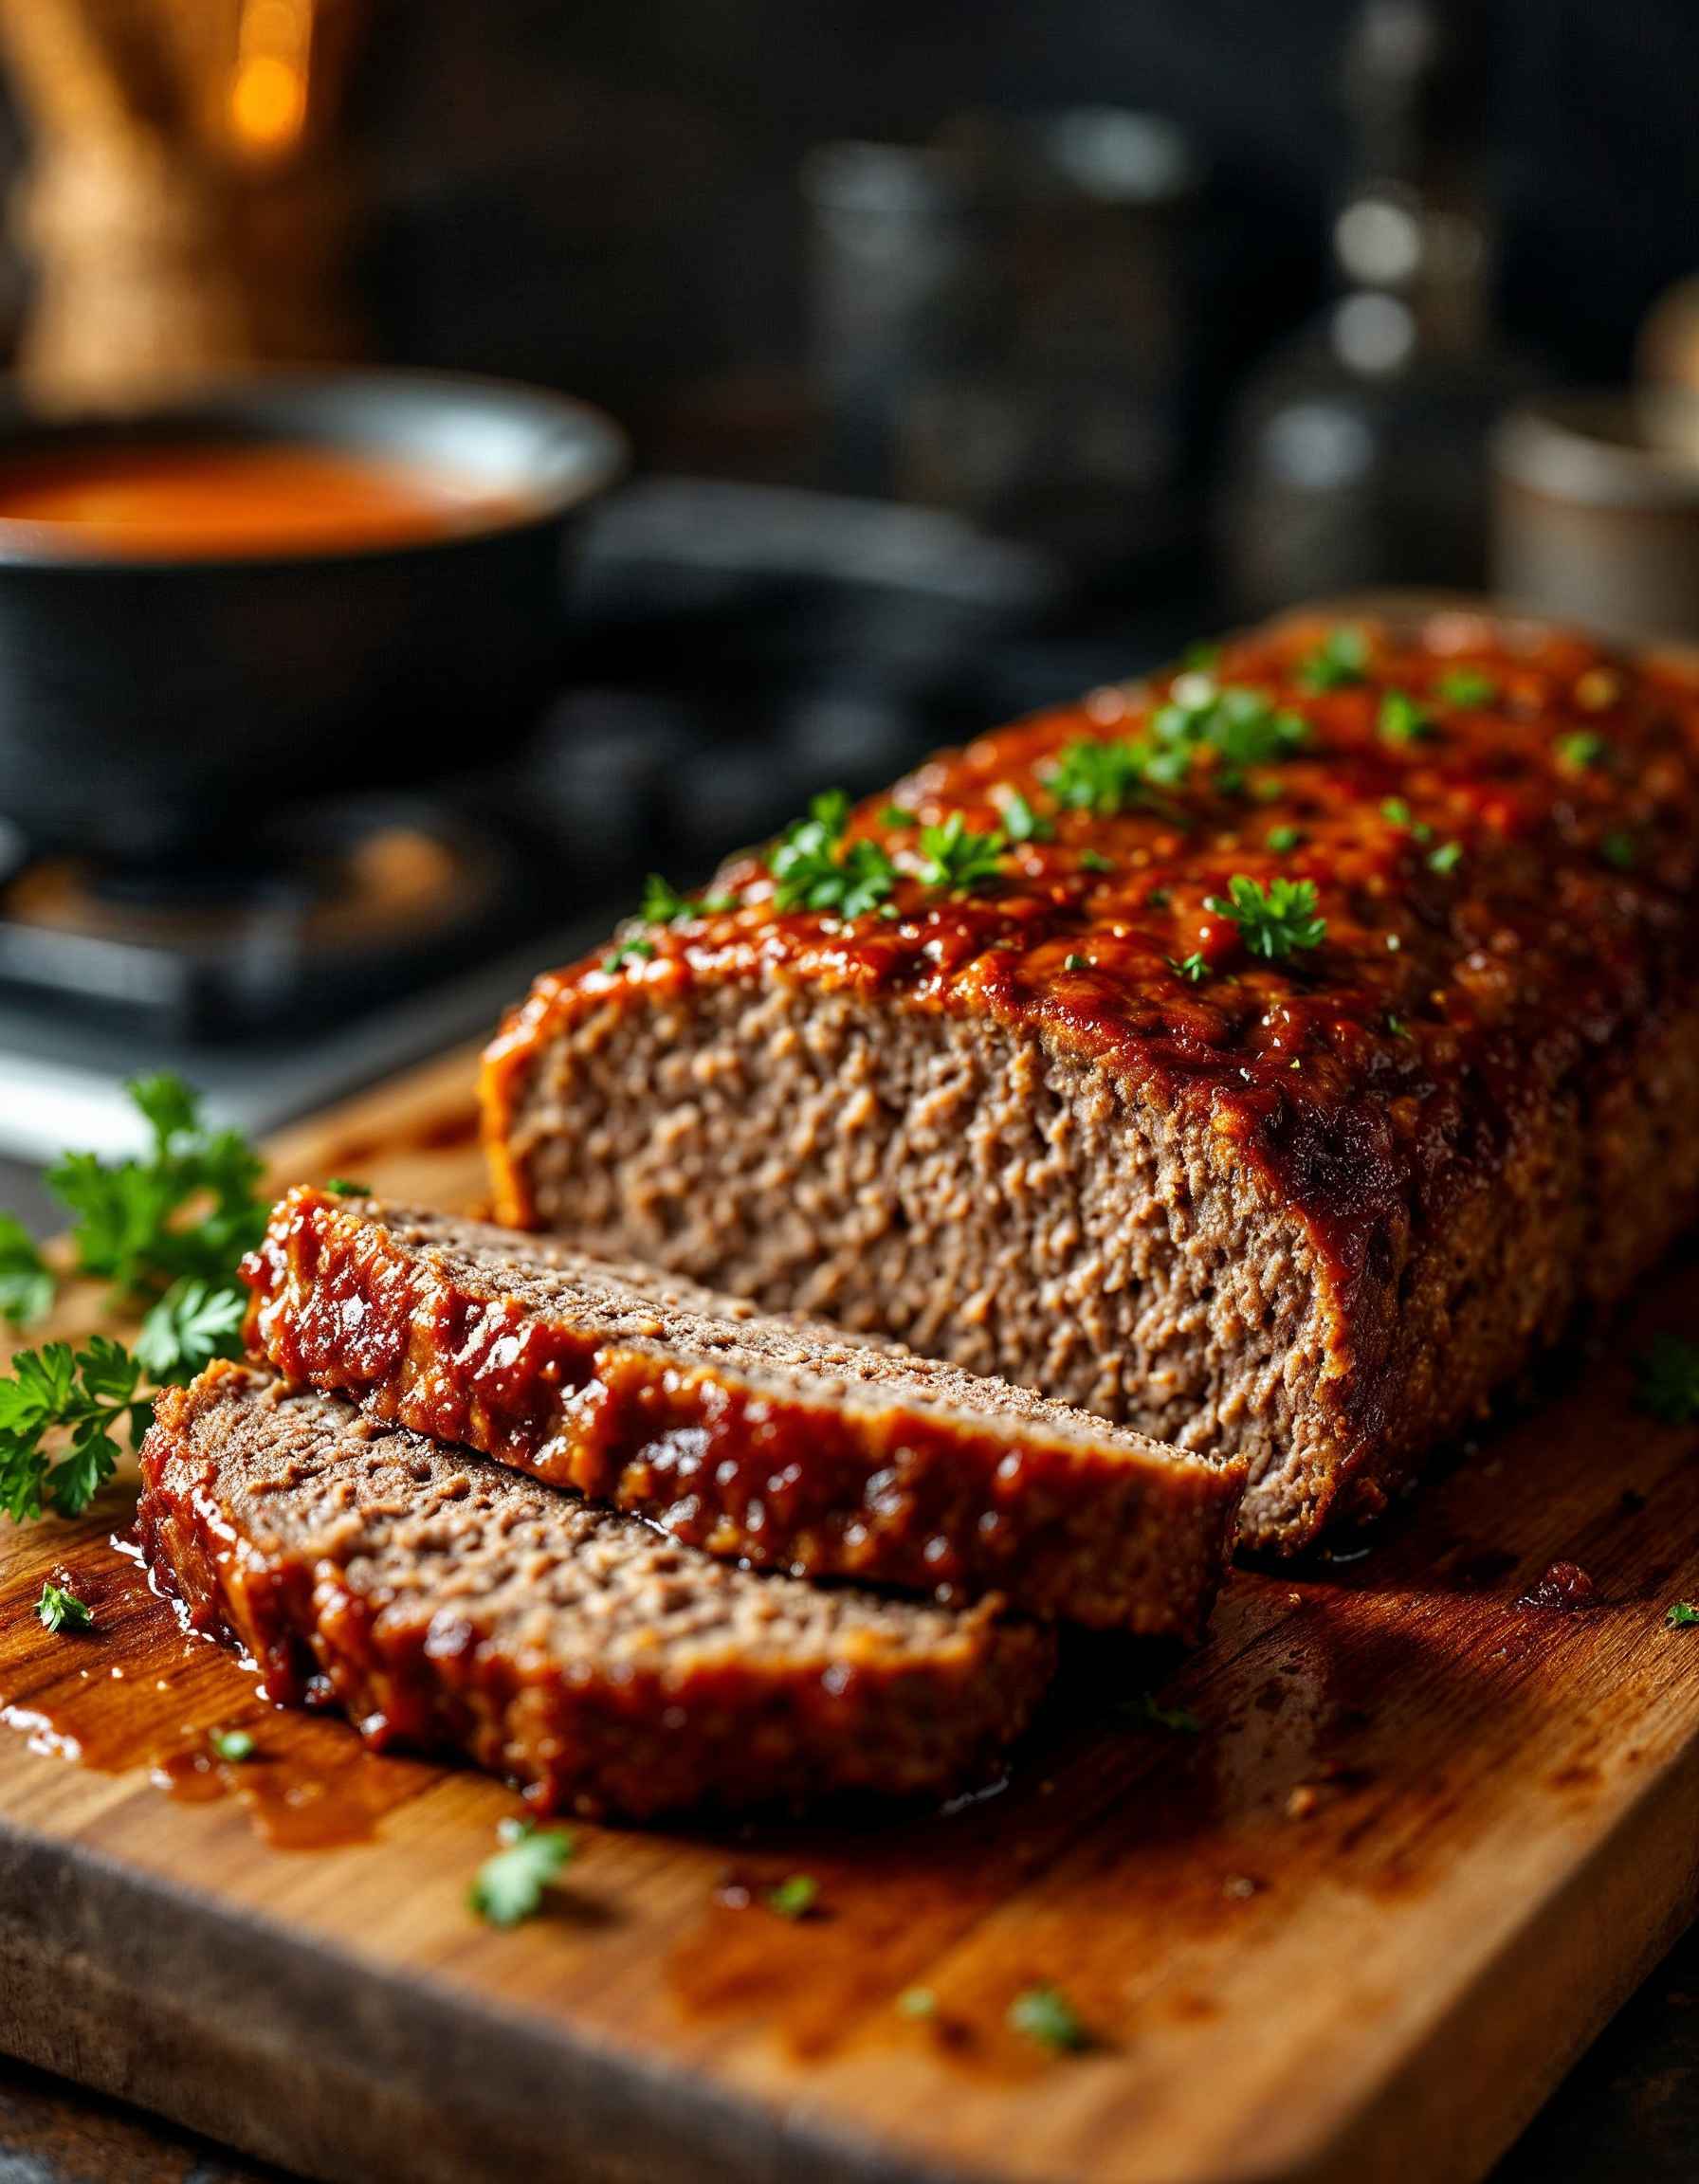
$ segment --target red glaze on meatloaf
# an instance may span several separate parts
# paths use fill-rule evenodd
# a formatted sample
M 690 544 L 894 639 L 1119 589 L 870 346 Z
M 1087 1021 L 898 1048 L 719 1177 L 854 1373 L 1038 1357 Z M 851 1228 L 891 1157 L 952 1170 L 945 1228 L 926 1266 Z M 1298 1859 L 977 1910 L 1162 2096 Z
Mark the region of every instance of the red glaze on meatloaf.
M 750 1572 L 700 1555 L 640 1522 L 364 1415 L 344 1398 L 220 1361 L 189 1388 L 164 1391 L 143 1449 L 138 1528 L 151 1571 L 181 1597 L 195 1627 L 246 1647 L 275 1701 L 337 1705 L 374 1745 L 464 1753 L 487 1771 L 523 1783 L 538 1805 L 640 1818 L 670 1811 L 812 1805 L 838 1793 L 941 1796 L 982 1781 L 1030 1719 L 1053 1668 L 1054 1638 L 1037 1626 L 1002 1621 L 991 1603 L 965 1611 Z
M 1149 1634 L 1200 1636 L 1230 1551 L 1245 1465 L 1185 1455 L 1029 1392 L 817 1322 L 758 1315 L 752 1306 L 649 1269 L 606 1264 L 538 1239 L 434 1212 L 301 1188 L 283 1199 L 243 1273 L 253 1290 L 248 1343 L 286 1375 L 354 1394 L 369 1410 L 643 1516 L 708 1552 L 815 1577 L 847 1577 L 959 1599 L 1000 1592 L 1020 1611 Z
M 1585 1303 L 1612 1300 L 1691 1216 L 1699 1191 L 1699 687 L 1687 666 L 1460 608 L 1400 622 L 1296 617 L 1227 642 L 1207 666 L 1098 694 L 946 754 L 851 815 L 845 841 L 879 845 L 901 873 L 886 901 L 854 914 L 778 907 L 767 853 L 736 860 L 714 883 L 733 903 L 627 932 L 636 947 L 543 977 L 488 1050 L 484 1091 L 500 1216 L 667 1265 L 772 1304 L 804 1305 L 1131 1421 L 1166 1442 L 1243 1450 L 1253 1466 L 1243 1527 L 1261 1543 L 1301 1544 L 1332 1511 L 1372 1515 L 1428 1447 L 1470 1419 Z M 1020 833 L 965 887 L 920 828 L 959 817 L 969 831 Z M 1280 882 L 1308 884 L 1266 956 L 1254 894 Z

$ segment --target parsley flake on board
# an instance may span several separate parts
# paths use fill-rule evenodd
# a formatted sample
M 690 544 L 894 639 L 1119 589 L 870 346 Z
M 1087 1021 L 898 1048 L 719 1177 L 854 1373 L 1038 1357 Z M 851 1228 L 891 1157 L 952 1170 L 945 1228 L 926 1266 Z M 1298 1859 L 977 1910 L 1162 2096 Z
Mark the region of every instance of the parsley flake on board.
M 1476 708 L 1491 704 L 1499 696 L 1499 686 L 1493 679 L 1478 670 L 1460 668 L 1449 672 L 1435 683 L 1435 692 L 1443 701 L 1464 708 Z
M 1057 2052 L 1081 2052 L 1091 2045 L 1090 2037 L 1080 2016 L 1060 1990 L 1047 1982 L 1028 1988 L 1015 1996 L 1009 2008 L 1007 2021 L 1011 2029 Z
M 468 1898 L 470 1908 L 489 1924 L 508 1929 L 539 1912 L 548 1884 L 575 1854 L 573 1834 L 562 1829 L 539 1829 L 532 1823 L 508 1817 L 499 1824 L 497 1835 L 503 1847 L 483 1863 L 472 1884 Z
M 255 1739 L 247 1730 L 213 1731 L 209 1739 L 212 1751 L 219 1759 L 229 1764 L 243 1764 L 254 1757 L 257 1748 Z
M 770 855 L 769 867 L 776 883 L 774 901 L 778 911 L 813 910 L 852 919 L 876 908 L 891 895 L 898 873 L 882 846 L 865 837 L 845 845 L 843 838 L 850 808 L 847 792 L 839 790 L 823 792 L 812 799 L 809 815 L 787 829 Z
M 1206 897 L 1205 908 L 1234 922 L 1247 951 L 1267 960 L 1277 960 L 1319 945 L 1326 934 L 1325 920 L 1317 914 L 1318 895 L 1313 882 L 1274 877 L 1266 889 L 1247 875 L 1235 874 L 1230 879 L 1228 897 Z
M 1313 691 L 1324 691 L 1356 684 L 1365 682 L 1369 642 L 1363 629 L 1344 624 L 1331 629 L 1320 647 L 1299 665 L 1298 676 L 1304 686 Z
M 1699 1626 L 1699 1608 L 1689 1602 L 1681 1601 L 1673 1604 L 1668 1609 L 1665 1618 L 1666 1626 L 1672 1629 L 1690 1628 Z
M 1635 1404 L 1640 1410 L 1666 1423 L 1680 1425 L 1699 1423 L 1699 1344 L 1667 1333 L 1657 1335 L 1639 1362 Z
M 93 1612 L 84 1602 L 68 1590 L 49 1582 L 45 1582 L 36 1611 L 40 1621 L 48 1631 L 55 1633 L 87 1631 L 94 1628 Z
M 795 1921 L 808 1918 L 817 1908 L 821 1885 L 813 1875 L 799 1873 L 791 1875 L 767 1892 L 765 1900 L 768 1908 L 778 1917 Z
M 1430 738 L 1434 733 L 1434 722 L 1414 696 L 1402 689 L 1388 689 L 1382 698 L 1378 718 L 1378 732 L 1382 740 L 1397 745 L 1406 745 Z
M 1160 1728 L 1173 1733 L 1197 1736 L 1202 1734 L 1202 1723 L 1195 1714 L 1185 1707 L 1163 1707 L 1148 1690 L 1122 1703 L 1118 1710 L 1123 1719 L 1134 1724 Z
M 922 828 L 919 839 L 921 861 L 918 877 L 927 888 L 962 896 L 976 891 L 1001 877 L 1001 858 L 1009 844 L 1002 830 L 980 833 L 968 829 L 961 812 L 953 810 L 942 824 Z

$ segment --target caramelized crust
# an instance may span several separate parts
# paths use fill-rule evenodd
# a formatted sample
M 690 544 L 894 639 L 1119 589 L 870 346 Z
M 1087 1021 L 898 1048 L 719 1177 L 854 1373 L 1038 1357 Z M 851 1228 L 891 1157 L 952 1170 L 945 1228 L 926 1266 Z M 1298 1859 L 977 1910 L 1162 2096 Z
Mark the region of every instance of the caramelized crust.
M 1144 1633 L 1200 1636 L 1230 1549 L 1245 1466 L 1185 1456 L 1030 1393 L 815 1322 L 763 1318 L 743 1303 L 640 1268 L 606 1265 L 535 1239 L 435 1213 L 300 1188 L 279 1203 L 261 1248 L 247 1261 L 249 1345 L 286 1375 L 354 1394 L 368 1410 L 648 1518 L 708 1552 L 817 1577 L 844 1577 L 962 1599 L 998 1591 L 1023 1612 Z
M 179 1595 L 196 1628 L 247 1648 L 277 1702 L 338 1706 L 375 1746 L 464 1753 L 487 1771 L 521 1782 L 537 1805 L 637 1818 L 697 1807 L 728 1810 L 816 1803 L 837 1793 L 944 1795 L 983 1779 L 1030 1720 L 1053 1669 L 1054 1640 L 1038 1627 L 1000 1620 L 991 1604 L 961 1611 L 751 1573 L 700 1556 L 641 1523 L 364 1416 L 346 1400 L 221 1361 L 187 1389 L 163 1392 L 142 1454 L 141 1540 L 153 1574 Z
M 1017 724 L 927 764 L 895 791 L 853 814 L 849 834 L 879 840 L 903 870 L 891 918 L 777 911 L 764 860 L 738 860 L 714 883 L 736 906 L 648 931 L 650 952 L 610 971 L 594 959 L 542 978 L 488 1050 L 484 1087 L 500 1216 L 552 1227 L 788 1304 L 808 1277 L 750 1240 L 818 1178 L 823 1196 L 814 1243 L 840 1318 L 910 1336 L 940 1291 L 955 1315 L 937 1341 L 964 1361 L 1096 1404 L 1172 1441 L 1244 1450 L 1253 1464 L 1245 1529 L 1266 1544 L 1300 1544 L 1334 1508 L 1371 1514 L 1432 1443 L 1471 1417 L 1582 1304 L 1614 1299 L 1691 1215 L 1699 1190 L 1699 1010 L 1693 969 L 1699 928 L 1699 689 L 1687 668 L 1540 627 L 1452 610 L 1404 625 L 1363 619 L 1361 671 L 1315 675 L 1328 626 L 1300 617 L 1229 642 L 1208 671 L 1218 688 L 1253 689 L 1306 728 L 1291 749 L 1239 764 L 1201 747 L 1185 774 L 1111 812 L 1055 808 L 1050 776 L 1070 745 L 1142 738 L 1186 684 L 1171 675 Z M 1059 1133 L 1111 1086 L 1127 1163 L 1146 1162 L 1170 1237 L 1096 1235 L 1089 1261 L 1100 1310 L 1090 1368 L 1062 1381 L 1036 1316 L 979 1298 L 975 1263 L 929 1229 L 924 1251 L 850 1233 L 879 1190 L 914 1229 L 901 1162 L 911 1133 L 881 1078 L 879 1180 L 833 1196 L 826 1153 L 796 1156 L 769 1200 L 719 1105 L 717 1140 L 692 1129 L 737 1046 L 730 1015 L 795 995 L 795 1022 L 855 1015 L 855 1040 L 940 1045 L 945 1023 L 1036 1065 Z M 1015 793 L 1048 817 L 1054 835 L 1009 848 L 996 882 L 961 898 L 923 883 L 916 827 L 959 812 L 974 830 L 999 827 Z M 1322 943 L 1266 961 L 1217 903 L 1237 877 L 1313 883 Z M 689 1065 L 626 1127 L 611 1118 L 604 1057 L 661 1078 L 667 1050 L 644 1024 L 662 1025 Z M 1096 1149 L 1058 1181 L 1073 1227 L 1109 1189 L 1114 1164 Z M 1241 1362 L 1270 1346 L 1309 1360 L 1275 1392 Z M 731 1178 L 713 1247 L 691 1224 L 688 1198 Z M 673 1131 L 688 1152 L 675 1195 L 649 1152 Z M 1215 1308 L 1222 1285 L 1279 1262 L 1230 1313 Z M 616 1181 L 604 1192 L 589 1174 L 588 1145 L 607 1147 Z M 1233 1203 L 1224 1223 L 1199 1213 L 1204 1190 Z M 879 1265 L 858 1287 L 856 1249 Z M 1207 1265 L 1194 1246 L 1213 1220 Z

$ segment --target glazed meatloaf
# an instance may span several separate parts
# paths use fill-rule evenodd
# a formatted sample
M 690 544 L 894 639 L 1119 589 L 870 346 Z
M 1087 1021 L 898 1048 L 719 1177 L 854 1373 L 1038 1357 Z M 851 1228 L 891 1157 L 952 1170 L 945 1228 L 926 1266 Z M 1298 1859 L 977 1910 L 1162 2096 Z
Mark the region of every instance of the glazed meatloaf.
M 250 1347 L 289 1376 L 352 1393 L 370 1410 L 638 1514 L 710 1552 L 813 1576 L 848 1577 L 963 1599 L 997 1590 L 1026 1612 L 1152 1634 L 1199 1636 L 1230 1550 L 1244 1465 L 1185 1456 L 1027 1392 L 814 1322 L 761 1316 L 750 1305 L 649 1270 L 597 1262 L 543 1241 L 437 1213 L 299 1189 L 277 1206 L 263 1246 L 248 1261 Z
M 188 1389 L 165 1392 L 143 1450 L 139 1530 L 150 1567 L 203 1630 L 241 1644 L 257 1660 L 273 1699 L 338 1705 L 374 1744 L 464 1752 L 486 1770 L 526 1784 L 539 1804 L 638 1818 L 671 1810 L 812 1803 L 834 1792 L 943 1794 L 978 1780 L 1026 1724 L 1052 1671 L 1054 1640 L 1041 1627 L 1000 1619 L 990 1605 L 958 1611 L 750 1572 L 707 1558 L 643 1523 L 365 1416 L 345 1399 L 220 1362 Z
M 1251 1461 L 1243 1536 L 1295 1547 L 1333 1514 L 1365 1516 L 1583 1306 L 1613 1299 L 1691 1216 L 1699 1188 L 1699 684 L 1683 665 L 1455 608 L 1403 621 L 1290 618 L 1140 686 L 1108 689 L 944 755 L 853 812 L 830 800 L 690 903 L 658 884 L 610 953 L 542 978 L 488 1051 L 484 1087 L 500 1217 L 912 1343 L 1191 1447 L 1239 1450 Z

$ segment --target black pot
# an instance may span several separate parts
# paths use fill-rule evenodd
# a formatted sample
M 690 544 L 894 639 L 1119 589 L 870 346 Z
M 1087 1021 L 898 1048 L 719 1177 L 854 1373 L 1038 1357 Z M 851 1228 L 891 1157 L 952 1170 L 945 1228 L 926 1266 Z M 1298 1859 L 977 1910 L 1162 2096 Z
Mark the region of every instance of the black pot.
M 41 418 L 15 402 L 0 403 L 0 459 L 105 443 L 306 443 L 447 468 L 500 496 L 500 512 L 484 526 L 377 548 L 206 559 L 108 557 L 32 533 L 0 542 L 0 810 L 32 839 L 143 862 L 229 847 L 276 802 L 365 786 L 407 784 L 500 751 L 523 730 L 559 664 L 562 554 L 576 513 L 621 472 L 627 450 L 619 429 L 596 410 L 543 391 L 429 373 L 330 372 L 247 380 L 167 409 L 107 417 Z

